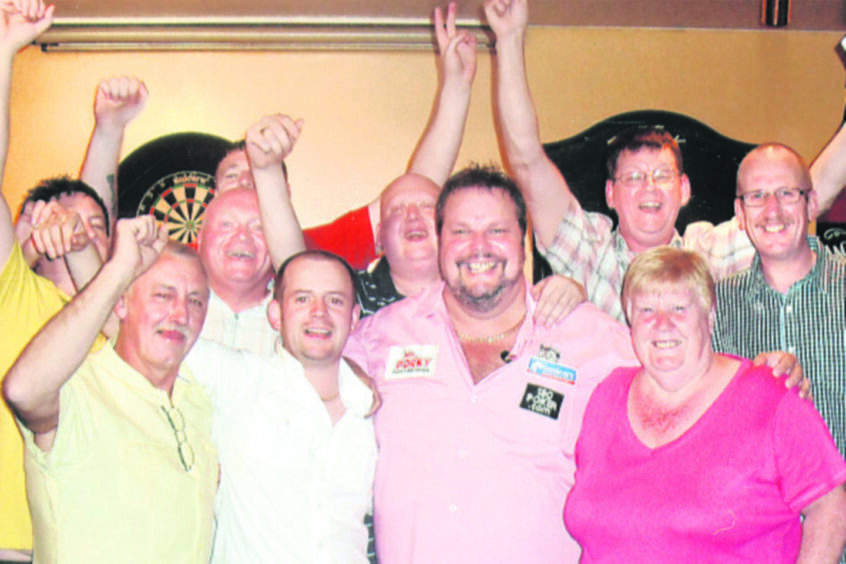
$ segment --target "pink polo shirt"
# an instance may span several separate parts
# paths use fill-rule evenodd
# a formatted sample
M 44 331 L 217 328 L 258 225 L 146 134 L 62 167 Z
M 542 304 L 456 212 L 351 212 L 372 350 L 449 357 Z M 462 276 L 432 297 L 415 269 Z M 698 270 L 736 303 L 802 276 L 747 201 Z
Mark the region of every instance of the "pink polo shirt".
M 556 328 L 534 327 L 531 317 L 535 304 L 527 294 L 529 313 L 519 332 L 511 360 L 475 386 L 456 335 L 451 326 L 442 297 L 443 284 L 434 289 L 396 303 L 363 320 L 349 340 L 345 354 L 363 366 L 377 380 L 383 403 L 375 418 L 379 454 L 375 480 L 375 516 L 377 552 L 382 563 L 437 562 L 577 562 L 581 550 L 565 531 L 562 519 L 563 504 L 572 485 L 575 468 L 573 454 L 587 400 L 596 385 L 617 366 L 637 366 L 627 328 L 589 303 L 581 305 Z

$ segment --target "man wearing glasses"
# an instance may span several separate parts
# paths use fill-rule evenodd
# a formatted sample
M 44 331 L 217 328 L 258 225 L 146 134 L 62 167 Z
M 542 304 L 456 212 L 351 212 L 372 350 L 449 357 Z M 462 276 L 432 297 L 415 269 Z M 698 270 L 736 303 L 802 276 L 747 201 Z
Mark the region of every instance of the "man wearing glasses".
M 631 130 L 617 136 L 609 146 L 608 175 L 605 190 L 608 205 L 618 214 L 619 226 L 613 231 L 611 219 L 601 214 L 583 211 L 560 172 L 544 152 L 540 139 L 537 118 L 528 85 L 523 47 L 528 25 L 528 0 L 485 0 L 485 10 L 488 21 L 496 36 L 496 62 L 499 73 L 496 106 L 507 159 L 528 205 L 538 246 L 555 272 L 573 277 L 585 286 L 589 299 L 609 314 L 623 321 L 620 293 L 624 274 L 634 257 L 645 250 L 662 244 L 694 249 L 707 257 L 717 280 L 748 266 L 754 253 L 747 238 L 732 220 L 716 226 L 703 222 L 692 223 L 681 237 L 673 228 L 679 211 L 691 197 L 691 186 L 682 168 L 681 153 L 671 135 L 659 129 Z M 813 164 L 812 174 L 820 196 L 820 213 L 829 207 L 846 182 L 846 159 L 842 158 L 846 141 L 846 129 L 841 129 Z
M 738 173 L 736 215 L 756 250 L 752 266 L 717 283 L 716 321 L 713 338 L 715 350 L 751 358 L 765 350 L 780 349 L 795 353 L 811 382 L 814 403 L 827 423 L 842 454 L 846 455 L 846 355 L 846 257 L 834 254 L 808 234 L 808 225 L 817 212 L 817 199 L 807 167 L 795 150 L 780 144 L 764 144 L 755 149 L 742 161 Z
M 166 229 L 157 227 L 151 215 L 118 222 L 114 254 L 88 286 L 39 331 L 9 371 L 3 385 L 3 394 L 18 418 L 25 441 L 25 465 L 34 532 L 34 557 L 36 562 L 208 562 L 211 548 L 214 496 L 218 479 L 217 453 L 211 442 L 211 403 L 201 387 L 180 364 L 198 336 L 206 312 L 209 290 L 200 260 L 192 249 L 177 243 L 167 243 Z M 113 343 L 85 356 L 112 310 L 120 320 L 119 332 Z

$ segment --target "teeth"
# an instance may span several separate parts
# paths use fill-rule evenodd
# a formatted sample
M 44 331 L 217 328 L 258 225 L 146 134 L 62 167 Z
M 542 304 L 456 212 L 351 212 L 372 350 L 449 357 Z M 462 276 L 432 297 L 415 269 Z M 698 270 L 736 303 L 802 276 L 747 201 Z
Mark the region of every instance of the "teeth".
M 406 234 L 406 238 L 409 239 L 421 239 L 427 237 L 428 233 L 425 231 L 411 231 Z
M 483 272 L 490 270 L 494 268 L 496 264 L 495 262 L 483 262 L 479 263 L 466 263 L 470 271 L 475 274 Z
M 250 258 L 248 259 L 254 258 L 254 254 L 246 251 L 230 251 L 225 254 L 229 257 L 242 258 Z
M 656 202 L 645 202 L 638 206 L 642 209 L 657 209 L 660 207 L 660 203 Z
M 314 334 L 324 336 L 328 336 L 331 332 L 327 329 L 312 328 L 308 328 L 304 331 L 309 335 Z
M 655 341 L 654 344 L 656 348 L 663 349 L 671 348 L 677 346 L 681 344 L 681 340 L 663 340 L 661 341 Z
M 765 225 L 764 228 L 765 232 L 770 233 L 775 233 L 780 231 L 784 229 L 786 225 L 782 224 L 775 224 L 771 225 Z

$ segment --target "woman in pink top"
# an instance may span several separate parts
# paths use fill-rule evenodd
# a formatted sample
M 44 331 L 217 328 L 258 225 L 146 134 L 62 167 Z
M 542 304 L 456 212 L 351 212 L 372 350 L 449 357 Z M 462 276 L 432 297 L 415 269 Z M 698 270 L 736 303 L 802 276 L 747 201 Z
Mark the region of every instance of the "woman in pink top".
M 707 264 L 697 253 L 661 246 L 640 254 L 633 262 L 624 280 L 623 303 L 630 325 L 634 349 L 643 367 L 616 370 L 595 389 L 588 405 L 576 449 L 577 473 L 564 513 L 568 531 L 583 546 L 582 562 L 762 562 L 838 562 L 846 539 L 846 466 L 821 418 L 809 401 L 802 400 L 768 369 L 739 358 L 713 353 L 710 337 L 714 313 L 714 288 Z

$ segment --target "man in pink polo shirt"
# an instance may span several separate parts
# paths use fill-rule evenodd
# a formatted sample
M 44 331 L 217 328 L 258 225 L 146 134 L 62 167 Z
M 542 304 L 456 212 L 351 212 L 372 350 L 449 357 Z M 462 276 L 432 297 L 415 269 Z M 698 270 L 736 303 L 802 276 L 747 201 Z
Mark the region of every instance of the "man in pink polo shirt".
M 377 550 L 381 563 L 438 562 L 576 562 L 581 550 L 564 529 L 561 512 L 574 475 L 573 453 L 585 405 L 594 387 L 616 366 L 636 364 L 626 327 L 586 302 L 558 325 L 548 329 L 532 322 L 535 304 L 523 275 L 526 206 L 514 183 L 496 169 L 473 167 L 455 174 L 445 185 L 435 208 L 443 283 L 387 307 L 361 322 L 344 351 L 376 379 L 384 403 L 374 418 L 379 450 L 375 486 L 375 514 Z

